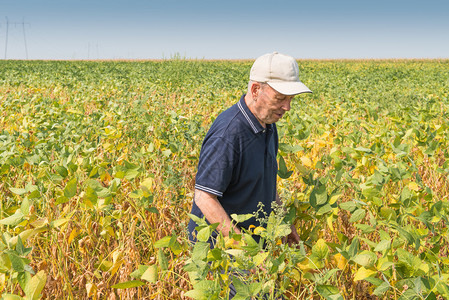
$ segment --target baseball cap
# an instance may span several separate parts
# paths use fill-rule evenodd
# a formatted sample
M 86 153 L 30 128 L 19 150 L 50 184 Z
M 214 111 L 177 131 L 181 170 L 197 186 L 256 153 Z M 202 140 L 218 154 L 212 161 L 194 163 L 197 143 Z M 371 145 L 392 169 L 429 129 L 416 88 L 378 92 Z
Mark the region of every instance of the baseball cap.
M 293 57 L 276 52 L 268 53 L 261 56 L 256 59 L 250 71 L 250 80 L 254 81 L 267 83 L 269 85 L 278 92 L 285 95 L 292 95 L 304 93 L 312 93 L 312 91 L 299 80 L 299 68 L 297 62 Z

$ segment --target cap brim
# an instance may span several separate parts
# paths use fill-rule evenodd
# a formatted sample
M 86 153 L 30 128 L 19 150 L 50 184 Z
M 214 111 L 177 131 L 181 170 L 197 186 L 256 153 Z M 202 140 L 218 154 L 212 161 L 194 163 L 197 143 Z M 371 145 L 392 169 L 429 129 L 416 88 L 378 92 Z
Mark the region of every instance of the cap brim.
M 312 91 L 300 81 L 294 82 L 287 82 L 283 81 L 285 82 L 267 82 L 268 86 L 269 85 L 278 92 L 285 95 L 294 95 L 304 93 L 312 93 Z

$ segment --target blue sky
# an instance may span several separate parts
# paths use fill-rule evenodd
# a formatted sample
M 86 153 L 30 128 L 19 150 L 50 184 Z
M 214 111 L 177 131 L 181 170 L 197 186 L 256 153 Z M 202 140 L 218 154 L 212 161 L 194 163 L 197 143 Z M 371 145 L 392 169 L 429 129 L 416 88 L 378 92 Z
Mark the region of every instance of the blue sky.
M 401 0 L 351 1 L 310 0 L 306 1 L 275 0 L 269 1 L 236 1 L 194 0 L 188 1 L 166 0 L 107 0 L 0 0 L 0 59 L 12 59 L 64 59 L 151 59 L 170 58 L 179 55 L 186 58 L 209 59 L 252 59 L 262 54 L 276 50 L 300 58 L 313 59 L 336 58 L 449 58 L 449 0 L 405 1 Z

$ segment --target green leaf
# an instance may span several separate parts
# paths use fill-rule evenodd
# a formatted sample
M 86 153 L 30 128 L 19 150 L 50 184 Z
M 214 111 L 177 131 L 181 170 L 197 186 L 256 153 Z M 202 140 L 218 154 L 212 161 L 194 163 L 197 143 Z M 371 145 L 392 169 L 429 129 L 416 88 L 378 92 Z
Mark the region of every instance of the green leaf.
M 23 259 L 24 258 L 19 257 L 15 252 L 10 250 L 10 251 L 7 252 L 8 255 L 10 260 L 12 269 L 17 272 L 23 272 L 25 271 L 24 266 L 25 268 L 25 263 Z
M 391 241 L 389 240 L 383 240 L 379 242 L 375 248 L 374 251 L 378 251 L 379 252 L 389 249 L 391 245 Z
M 66 178 L 68 175 L 68 170 L 63 166 L 56 166 L 55 169 L 58 174 L 63 178 Z
M 373 293 L 375 295 L 379 297 L 383 296 L 388 290 L 389 290 L 390 286 L 389 282 L 384 282 L 376 288 Z
M 288 171 L 287 167 L 286 166 L 284 158 L 281 156 L 280 155 L 279 162 L 278 174 L 280 178 L 285 179 L 289 178 L 292 175 L 293 171 Z
M 357 206 L 355 202 L 353 201 L 349 201 L 341 203 L 339 205 L 341 209 L 346 210 L 352 212 L 357 208 Z
M 30 202 L 28 198 L 27 197 L 23 197 L 25 198 L 23 199 L 21 204 L 20 209 L 23 215 L 26 216 L 29 214 L 30 204 Z
M 210 249 L 210 244 L 205 242 L 199 242 L 201 241 L 197 242 L 196 242 L 193 248 L 192 254 L 191 256 L 192 260 L 196 261 L 197 260 L 205 260 Z
M 145 208 L 145 210 L 151 213 L 158 214 L 159 214 L 159 212 L 157 208 L 155 207 L 148 207 L 150 208 Z
M 347 254 L 348 252 L 349 258 L 347 259 L 351 259 L 352 258 L 358 253 L 360 245 L 360 242 L 358 237 L 355 237 L 352 241 L 352 242 L 349 248 L 348 249 Z
M 361 230 L 364 234 L 368 234 L 374 232 L 375 230 L 375 228 L 369 225 L 365 224 L 355 224 L 355 227 Z
M 419 257 L 415 256 L 411 253 L 401 248 L 398 248 L 396 254 L 397 254 L 399 263 L 401 263 L 414 270 L 420 269 L 419 268 L 422 263 L 421 259 Z
M 361 220 L 365 217 L 366 213 L 367 212 L 363 209 L 359 208 L 360 209 L 355 210 L 352 214 L 349 220 L 351 222 L 356 222 Z
M 294 146 L 289 144 L 283 143 L 279 143 L 279 150 L 280 150 L 286 153 L 295 153 L 304 150 L 304 148 L 302 146 L 298 145 L 294 145 Z
M 1 300 L 24 300 L 25 298 L 20 297 L 22 296 L 11 294 L 2 294 L 1 297 L 2 297 Z
M 387 207 L 381 207 L 380 210 L 380 216 L 386 220 L 396 220 L 397 216 L 395 210 L 392 209 Z
M 231 214 L 231 217 L 235 222 L 240 223 L 244 222 L 254 217 L 254 214 L 238 214 L 240 215 L 235 214 Z
M 140 279 L 141 277 L 145 272 L 148 268 L 150 266 L 144 265 L 139 265 L 137 270 L 136 270 L 130 274 L 130 276 L 136 279 Z
M 343 298 L 339 293 L 339 292 L 338 288 L 330 285 L 317 285 L 316 288 L 317 292 L 323 297 L 327 300 L 332 299 L 341 299 L 343 300 Z M 332 297 L 331 299 L 331 296 L 340 296 L 338 297 Z
M 246 233 L 243 235 L 246 246 L 241 247 L 250 254 L 252 257 L 258 254 L 260 251 L 259 245 L 250 234 L 246 234 Z
M 139 176 L 140 173 L 139 168 L 134 168 L 136 169 L 131 169 L 126 171 L 125 174 L 125 179 L 129 180 L 130 181 L 138 176 Z
M 140 189 L 139 189 L 132 191 L 129 195 L 130 198 L 136 199 L 140 199 L 144 197 L 144 194 L 142 190 Z
M 77 184 L 78 182 L 76 177 L 75 177 L 68 181 L 68 182 L 65 188 L 64 189 L 64 196 L 70 199 L 71 198 L 75 196 L 77 191 Z
M 207 242 L 209 238 L 211 235 L 212 231 L 210 227 L 208 226 L 201 229 L 197 232 L 197 240 L 203 242 Z
M 26 193 L 27 192 L 26 189 L 22 188 L 9 188 L 9 190 L 13 193 L 17 195 L 22 195 Z
M 159 266 L 160 266 L 162 270 L 168 270 L 168 260 L 164 253 L 163 249 L 161 248 L 159 248 L 158 253 L 158 260 Z
M 354 149 L 356 151 L 368 153 L 371 153 L 372 151 L 371 149 L 363 147 L 358 147 Z
M 192 298 L 196 300 L 200 300 L 207 299 L 204 294 L 205 294 L 204 291 L 196 289 L 192 290 L 190 290 L 184 294 L 185 297 Z
M 29 254 L 31 252 L 32 248 L 33 247 L 28 248 L 24 247 L 22 240 L 19 234 L 17 237 L 17 243 L 15 249 L 17 253 L 21 256 L 25 256 Z
M 31 279 L 31 274 L 28 272 L 21 272 L 19 273 L 18 274 L 17 279 L 22 290 L 25 290 L 28 284 Z
M 240 280 L 237 276 L 233 276 L 232 278 L 232 282 L 236 290 L 237 294 L 236 296 L 239 295 L 239 297 L 243 297 L 246 298 L 251 296 L 251 292 L 248 285 Z
M 83 197 L 84 204 L 85 204 L 89 207 L 95 206 L 97 204 L 98 196 L 95 190 L 93 189 L 89 186 L 87 186 L 86 191 Z
M 154 243 L 154 246 L 155 248 L 168 247 L 170 246 L 170 243 L 172 236 L 165 236 Z
M 332 206 L 330 204 L 326 204 L 320 207 L 319 208 L 316 213 L 317 216 L 320 216 L 332 211 Z
M 63 204 L 69 201 L 70 199 L 65 196 L 61 196 L 57 198 L 55 202 L 56 205 Z
M 329 253 L 329 249 L 324 239 L 319 239 L 316 243 L 312 248 L 312 253 L 317 259 L 322 260 L 326 259 Z
M 327 193 L 326 186 L 322 184 L 315 186 L 311 193 L 310 198 L 310 203 L 312 207 L 316 208 L 327 203 L 328 199 L 328 195 Z
M 399 232 L 401 238 L 404 238 L 409 244 L 413 244 L 415 241 L 411 233 L 404 229 L 398 226 L 394 228 Z
M 9 226 L 14 227 L 23 221 L 24 216 L 22 212 L 19 210 L 17 210 L 14 214 L 4 219 L 0 220 L 0 224 Z
M 145 285 L 145 283 L 141 281 L 137 280 L 131 280 L 133 281 L 129 281 L 116 284 L 112 286 L 112 288 L 119 289 L 124 289 L 138 287 L 144 285 Z
M 256 296 L 261 290 L 263 286 L 263 283 L 261 282 L 252 282 L 249 287 L 250 293 L 252 296 Z
M 355 256 L 352 260 L 358 264 L 364 267 L 370 268 L 373 267 L 377 260 L 377 255 L 373 252 L 365 250 Z

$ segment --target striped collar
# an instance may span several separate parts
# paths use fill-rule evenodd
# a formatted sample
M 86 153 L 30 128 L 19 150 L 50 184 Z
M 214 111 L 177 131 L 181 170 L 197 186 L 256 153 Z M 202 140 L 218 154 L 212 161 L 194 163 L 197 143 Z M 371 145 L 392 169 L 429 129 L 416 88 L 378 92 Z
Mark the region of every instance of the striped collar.
M 239 102 L 237 103 L 238 107 L 254 132 L 256 134 L 261 132 L 265 132 L 265 129 L 250 110 L 246 104 L 245 99 L 245 95 L 247 94 L 244 94 L 241 98 Z M 269 128 L 272 126 L 269 124 L 267 124 L 267 128 Z

